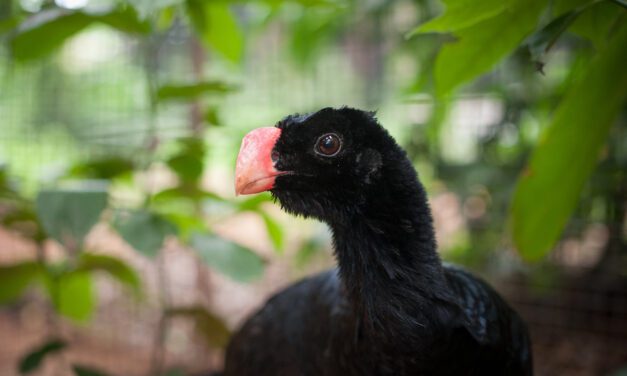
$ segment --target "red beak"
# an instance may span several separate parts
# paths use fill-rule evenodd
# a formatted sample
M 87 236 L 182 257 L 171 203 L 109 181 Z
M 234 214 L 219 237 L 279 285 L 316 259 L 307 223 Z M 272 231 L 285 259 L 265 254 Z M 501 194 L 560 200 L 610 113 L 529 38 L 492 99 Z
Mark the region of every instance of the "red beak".
M 256 129 L 250 132 L 243 138 L 239 154 L 237 158 L 235 176 L 235 187 L 236 195 L 245 194 L 253 194 L 273 189 L 276 176 L 283 173 L 275 169 L 271 156 L 275 144 L 281 133 L 280 128 L 270 127 L 265 127 Z

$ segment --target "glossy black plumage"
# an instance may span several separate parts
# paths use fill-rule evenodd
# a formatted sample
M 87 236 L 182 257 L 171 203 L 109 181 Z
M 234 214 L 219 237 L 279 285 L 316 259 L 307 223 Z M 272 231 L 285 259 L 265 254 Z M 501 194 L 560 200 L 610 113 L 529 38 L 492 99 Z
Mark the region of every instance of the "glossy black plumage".
M 277 294 L 236 333 L 227 350 L 224 374 L 234 376 L 249 375 L 532 375 L 530 345 L 527 330 L 521 319 L 488 285 L 465 271 L 442 264 L 437 254 L 431 216 L 425 192 L 404 152 L 377 122 L 373 114 L 349 108 L 335 109 L 327 108 L 310 115 L 288 117 L 276 125 L 283 130 L 273 150 L 279 157 L 275 168 L 293 173 L 277 177 L 272 193 L 287 212 L 326 221 L 332 232 L 338 268 L 306 279 Z M 339 153 L 332 157 L 320 155 L 315 148 L 316 141 L 326 133 L 336 133 L 343 143 Z

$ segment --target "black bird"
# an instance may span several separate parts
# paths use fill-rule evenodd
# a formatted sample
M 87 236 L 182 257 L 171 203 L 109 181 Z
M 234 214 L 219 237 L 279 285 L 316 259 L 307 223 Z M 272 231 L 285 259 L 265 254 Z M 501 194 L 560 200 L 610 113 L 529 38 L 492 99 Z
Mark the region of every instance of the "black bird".
M 338 268 L 303 280 L 276 294 L 235 333 L 227 349 L 224 374 L 228 376 L 257 375 L 532 375 L 530 340 L 524 322 L 489 285 L 463 270 L 440 263 L 427 196 L 406 154 L 375 118 L 374 113 L 348 108 L 326 108 L 312 114 L 288 116 L 274 127 L 255 129 L 244 138 L 236 166 L 236 193 L 249 194 L 269 190 L 286 212 L 325 221 L 331 229 Z

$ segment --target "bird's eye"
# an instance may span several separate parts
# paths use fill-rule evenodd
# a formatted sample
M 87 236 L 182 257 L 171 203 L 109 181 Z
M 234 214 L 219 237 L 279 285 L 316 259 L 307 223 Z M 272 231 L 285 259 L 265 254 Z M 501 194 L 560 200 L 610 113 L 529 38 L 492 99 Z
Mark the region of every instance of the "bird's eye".
M 341 148 L 341 140 L 336 134 L 330 133 L 324 135 L 319 138 L 316 144 L 315 149 L 316 153 L 325 156 L 334 156 L 338 154 Z

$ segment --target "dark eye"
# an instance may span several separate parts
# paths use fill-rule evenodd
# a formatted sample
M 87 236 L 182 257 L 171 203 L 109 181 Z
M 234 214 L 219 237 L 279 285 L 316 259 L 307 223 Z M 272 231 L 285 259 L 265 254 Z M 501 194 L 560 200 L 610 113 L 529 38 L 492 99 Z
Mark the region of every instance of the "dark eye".
M 340 151 L 341 147 L 341 141 L 339 137 L 335 134 L 329 133 L 331 134 L 326 134 L 320 137 L 317 142 L 315 147 L 315 151 L 319 154 L 326 156 L 334 156 Z

